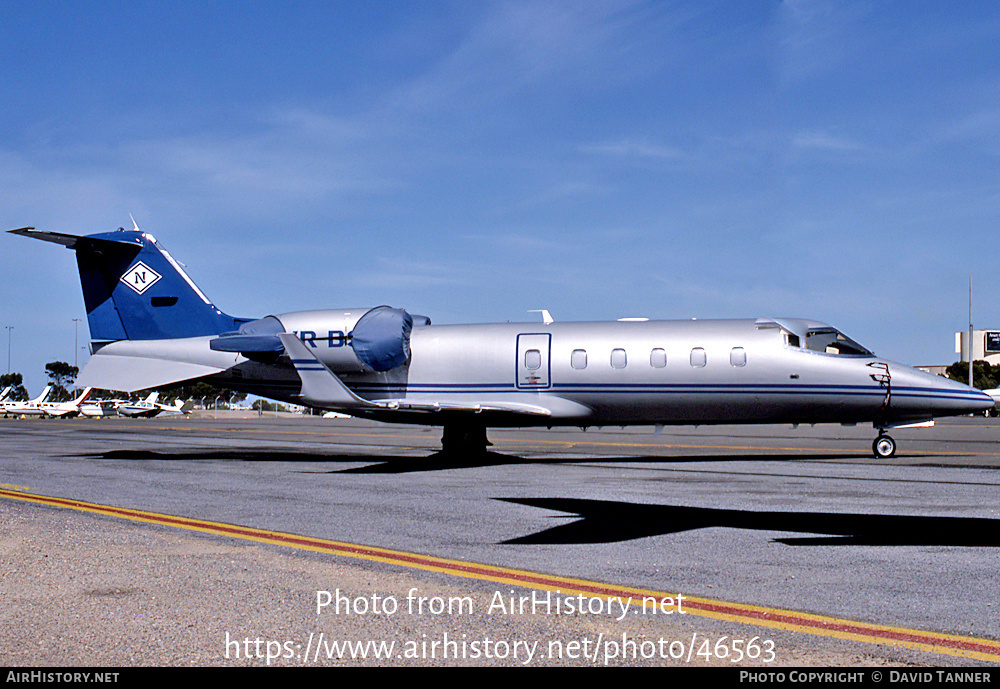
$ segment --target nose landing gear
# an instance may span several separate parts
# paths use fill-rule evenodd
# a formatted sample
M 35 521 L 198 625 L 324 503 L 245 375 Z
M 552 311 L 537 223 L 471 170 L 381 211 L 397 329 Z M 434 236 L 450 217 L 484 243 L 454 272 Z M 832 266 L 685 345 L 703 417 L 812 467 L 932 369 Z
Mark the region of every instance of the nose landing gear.
M 872 446 L 875 457 L 881 459 L 885 459 L 894 456 L 896 449 L 896 441 L 880 429 L 880 434 L 874 441 Z
M 886 362 L 874 362 L 867 365 L 874 370 L 869 376 L 885 390 L 885 396 L 880 407 L 880 415 L 883 421 L 886 417 L 891 403 L 891 373 Z M 885 433 L 885 429 L 876 424 L 879 434 L 872 444 L 874 456 L 879 459 L 885 459 L 894 456 L 896 449 L 896 441 Z

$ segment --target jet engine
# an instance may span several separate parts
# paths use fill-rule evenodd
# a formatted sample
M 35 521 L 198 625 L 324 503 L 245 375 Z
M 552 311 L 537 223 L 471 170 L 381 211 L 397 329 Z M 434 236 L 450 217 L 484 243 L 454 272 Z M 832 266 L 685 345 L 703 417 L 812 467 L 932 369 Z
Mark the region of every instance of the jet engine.
M 278 337 L 279 333 L 294 333 L 333 373 L 387 371 L 408 363 L 410 356 L 409 340 L 412 327 L 430 325 L 428 318 L 387 306 L 379 306 L 374 308 L 304 311 L 270 316 L 245 323 L 236 331 L 224 334 L 210 341 L 210 347 L 215 351 L 238 352 L 249 359 L 264 362 L 274 362 L 285 350 Z

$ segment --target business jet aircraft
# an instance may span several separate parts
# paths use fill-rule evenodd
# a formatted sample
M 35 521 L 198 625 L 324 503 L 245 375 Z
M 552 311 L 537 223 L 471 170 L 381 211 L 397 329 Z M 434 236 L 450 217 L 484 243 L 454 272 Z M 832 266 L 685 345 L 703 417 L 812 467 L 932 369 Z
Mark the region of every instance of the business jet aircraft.
M 788 423 L 872 423 L 879 433 L 872 446 L 876 457 L 892 457 L 897 445 L 885 430 L 906 425 L 927 424 L 935 417 L 980 411 L 994 404 L 989 397 L 967 386 L 878 357 L 831 326 L 811 320 L 768 318 L 737 320 L 574 322 L 513 323 L 434 326 L 428 318 L 385 306 L 294 312 L 255 319 L 230 317 L 217 308 L 162 246 L 139 228 L 82 236 L 20 228 L 10 232 L 63 245 L 76 251 L 94 353 L 77 381 L 100 388 L 131 391 L 198 379 L 253 394 L 384 421 L 442 426 L 445 452 L 486 452 L 488 427 Z
M 48 396 L 51 390 L 51 386 L 47 386 L 37 398 L 27 401 L 12 401 L 3 403 L 3 413 L 5 417 L 9 415 L 18 416 L 43 416 L 42 404 Z
M 120 401 L 115 405 L 115 409 L 119 415 L 131 417 L 137 417 L 150 418 L 158 415 L 162 413 L 175 414 L 183 413 L 187 415 L 188 411 L 181 400 L 177 400 L 174 405 L 167 405 L 157 402 L 158 392 L 153 392 L 143 400 L 138 402 Z
M 77 398 L 69 402 L 57 403 L 44 402 L 39 405 L 43 416 L 57 418 L 71 418 L 80 415 L 81 411 L 81 406 L 89 396 L 92 390 L 92 387 L 87 387 Z

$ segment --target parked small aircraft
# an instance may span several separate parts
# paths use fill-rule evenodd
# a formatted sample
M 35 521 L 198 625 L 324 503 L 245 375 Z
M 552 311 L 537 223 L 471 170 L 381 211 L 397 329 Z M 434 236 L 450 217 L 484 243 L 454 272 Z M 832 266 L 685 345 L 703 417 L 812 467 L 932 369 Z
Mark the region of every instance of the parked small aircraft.
M 88 387 L 75 399 L 69 402 L 57 403 L 44 402 L 40 404 L 41 411 L 43 416 L 58 418 L 71 418 L 77 416 L 81 413 L 81 406 L 91 393 L 92 388 Z
M 119 415 L 130 417 L 139 417 L 150 418 L 163 413 L 173 414 L 188 413 L 189 407 L 182 401 L 177 399 L 174 405 L 167 405 L 157 402 L 158 392 L 152 392 L 143 400 L 137 402 L 121 401 L 115 405 L 115 409 Z
M 100 388 L 133 391 L 198 379 L 253 394 L 384 421 L 443 426 L 444 451 L 486 452 L 486 427 L 789 423 L 872 423 L 879 433 L 872 446 L 876 457 L 891 457 L 897 448 L 887 429 L 930 422 L 934 417 L 970 413 L 992 407 L 993 399 L 970 387 L 878 357 L 828 324 L 802 319 L 762 318 L 743 320 L 555 322 L 546 311 L 542 322 L 435 326 L 428 318 L 386 306 L 293 312 L 256 319 L 231 317 L 219 310 L 152 236 L 136 229 L 81 236 L 21 228 L 10 232 L 63 245 L 76 251 L 94 354 L 77 381 Z
M 80 415 L 90 418 L 102 418 L 106 417 L 117 416 L 116 406 L 120 400 L 89 400 L 80 406 Z
M 47 398 L 53 386 L 47 386 L 37 398 L 27 401 L 9 401 L 3 403 L 3 414 L 6 418 L 8 415 L 19 416 L 43 416 L 42 404 Z

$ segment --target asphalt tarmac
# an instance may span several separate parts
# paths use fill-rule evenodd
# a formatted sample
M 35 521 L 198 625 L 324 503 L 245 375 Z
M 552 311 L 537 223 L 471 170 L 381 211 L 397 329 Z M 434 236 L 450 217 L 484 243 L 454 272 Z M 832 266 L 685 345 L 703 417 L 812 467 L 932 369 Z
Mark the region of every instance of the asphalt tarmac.
M 283 664 L 439 665 L 687 665 L 756 666 L 992 665 L 1000 661 L 998 595 L 1000 425 L 994 419 L 940 419 L 934 428 L 897 430 L 898 457 L 877 461 L 871 458 L 872 428 L 778 426 L 596 430 L 492 430 L 493 452 L 484 458 L 441 458 L 439 430 L 337 419 L 171 417 L 154 419 L 1 420 L 0 516 L 6 610 L 0 614 L 0 652 L 6 665 L 250 665 Z M 396 643 L 383 658 L 330 649 L 330 640 Z M 664 604 L 657 615 L 640 606 L 641 593 Z M 326 591 L 342 605 L 316 608 Z M 468 607 L 442 608 L 469 598 Z M 392 601 L 397 611 L 377 608 Z

